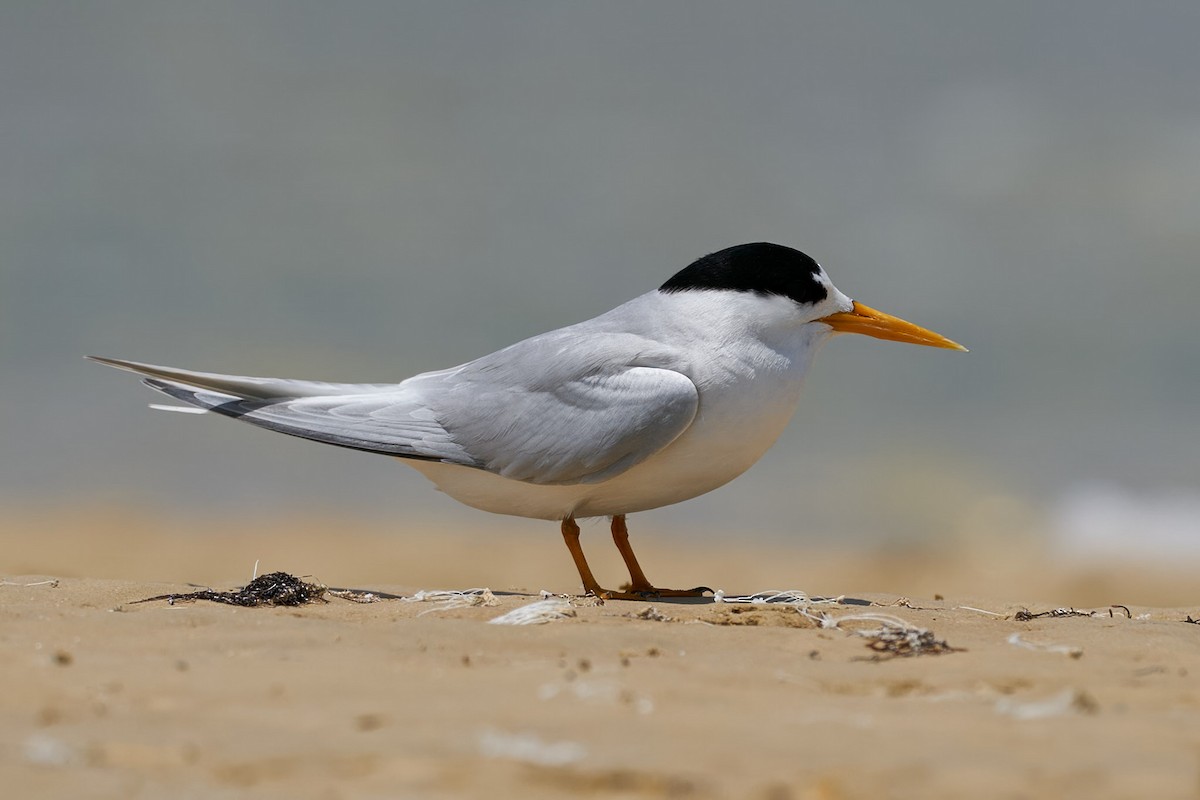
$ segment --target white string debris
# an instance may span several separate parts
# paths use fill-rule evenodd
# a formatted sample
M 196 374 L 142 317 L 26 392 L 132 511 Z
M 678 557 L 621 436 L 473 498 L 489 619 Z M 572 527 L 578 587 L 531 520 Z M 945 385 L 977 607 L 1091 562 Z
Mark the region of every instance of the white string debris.
M 481 606 L 490 607 L 498 606 L 500 602 L 488 588 L 474 588 L 462 591 L 446 590 L 438 590 L 430 591 L 420 590 L 411 596 L 400 598 L 400 602 L 435 602 L 441 604 L 421 612 L 418 616 L 422 616 L 426 614 L 467 607 Z
M 561 619 L 576 616 L 576 612 L 569 601 L 555 597 L 536 601 L 520 607 L 498 617 L 489 620 L 489 624 L 512 625 L 525 625 L 542 624 Z
M 830 598 L 813 598 L 800 590 L 765 590 L 746 595 L 728 595 L 721 589 L 714 592 L 713 602 L 717 604 L 723 603 L 730 604 L 769 604 L 794 606 L 800 608 L 805 608 L 815 605 L 840 605 L 844 599 L 844 595 Z
M 1076 659 L 1080 658 L 1083 654 L 1083 649 L 1077 646 L 1056 644 L 1049 644 L 1030 642 L 1022 639 L 1019 633 L 1013 633 L 1007 640 L 1009 644 L 1033 651 L 1055 653 L 1066 655 L 1071 658 Z
M 954 610 L 964 610 L 996 617 L 1005 617 L 1006 615 L 1001 613 L 964 605 L 965 606 L 958 606 L 954 607 Z
M 49 586 L 52 588 L 56 588 L 59 584 L 59 579 L 55 578 L 31 583 L 21 583 L 4 580 L 0 580 L 0 586 L 36 587 L 37 586 Z

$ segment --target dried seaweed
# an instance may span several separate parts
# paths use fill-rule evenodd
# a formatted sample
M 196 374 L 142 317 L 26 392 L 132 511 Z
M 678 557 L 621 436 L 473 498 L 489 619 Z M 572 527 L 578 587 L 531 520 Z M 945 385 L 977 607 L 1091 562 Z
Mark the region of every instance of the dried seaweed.
M 1088 611 L 1071 608 L 1058 608 L 1047 611 L 1032 612 L 1027 609 L 1021 609 L 1011 617 L 1016 621 L 1029 621 L 1042 618 L 1101 617 L 1105 616 L 1105 612 L 1096 610 Z M 1118 610 L 1122 611 L 1127 618 L 1132 619 L 1133 615 L 1127 606 L 1120 604 L 1112 604 L 1107 610 L 1107 617 L 1112 618 L 1117 616 L 1113 611 Z
M 1013 615 L 1013 619 L 1017 621 L 1029 621 L 1041 618 L 1092 617 L 1099 615 L 1095 611 L 1083 611 L 1072 608 L 1057 608 L 1052 610 L 1039 612 L 1032 612 L 1027 609 L 1022 609 Z
M 306 582 L 285 572 L 275 572 L 257 577 L 244 587 L 235 591 L 222 592 L 209 589 L 186 593 L 166 594 L 133 602 L 142 603 L 165 600 L 170 604 L 183 601 L 204 600 L 243 607 L 274 606 L 299 606 L 318 601 L 325 602 L 326 587 Z

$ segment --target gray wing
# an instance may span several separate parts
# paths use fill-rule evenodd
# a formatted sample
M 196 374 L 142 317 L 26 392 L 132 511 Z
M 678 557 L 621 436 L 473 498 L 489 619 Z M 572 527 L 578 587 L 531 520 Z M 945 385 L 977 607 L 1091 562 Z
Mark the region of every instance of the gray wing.
M 666 447 L 687 429 L 697 413 L 700 397 L 693 381 L 674 367 L 680 362 L 674 353 L 635 335 L 588 332 L 584 340 L 570 329 L 530 339 L 454 370 L 428 376 L 443 385 L 440 391 L 431 390 L 427 399 L 444 429 L 483 468 L 511 479 L 540 484 L 568 484 L 597 482 L 614 477 Z

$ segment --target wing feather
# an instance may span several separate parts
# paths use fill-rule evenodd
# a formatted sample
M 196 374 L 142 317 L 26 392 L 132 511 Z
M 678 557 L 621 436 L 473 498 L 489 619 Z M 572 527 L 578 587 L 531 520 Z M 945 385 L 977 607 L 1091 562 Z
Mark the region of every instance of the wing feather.
M 439 461 L 487 470 L 510 479 L 539 484 L 595 483 L 614 477 L 663 449 L 686 430 L 699 410 L 699 394 L 676 352 L 634 334 L 585 327 L 585 323 L 529 339 L 458 368 L 419 375 L 398 384 L 337 384 L 203 373 L 112 359 L 94 360 L 143 375 L 145 384 L 185 403 L 282 433 L 339 446 L 409 458 Z

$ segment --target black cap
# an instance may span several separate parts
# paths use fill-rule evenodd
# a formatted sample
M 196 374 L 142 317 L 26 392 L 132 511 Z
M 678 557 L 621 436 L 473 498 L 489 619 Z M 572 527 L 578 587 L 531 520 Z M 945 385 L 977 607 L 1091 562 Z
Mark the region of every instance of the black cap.
M 803 252 L 782 245 L 760 242 L 734 246 L 700 258 L 676 274 L 660 287 L 660 291 L 668 293 L 699 290 L 749 292 L 761 295 L 778 295 L 787 297 L 801 304 L 815 304 L 827 298 L 828 292 L 825 286 L 817 277 L 822 271 L 817 262 Z

